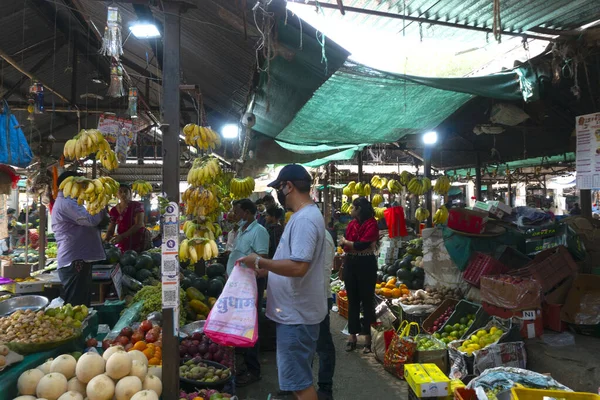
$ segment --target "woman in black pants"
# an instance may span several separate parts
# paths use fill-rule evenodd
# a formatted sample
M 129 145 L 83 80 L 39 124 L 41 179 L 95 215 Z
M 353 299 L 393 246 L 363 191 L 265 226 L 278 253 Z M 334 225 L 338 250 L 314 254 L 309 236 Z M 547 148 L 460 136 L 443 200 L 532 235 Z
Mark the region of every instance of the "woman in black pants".
M 340 245 L 345 249 L 346 255 L 343 277 L 348 298 L 348 328 L 350 337 L 346 347 L 346 351 L 356 350 L 357 334 L 365 335 L 365 345 L 363 353 L 371 353 L 371 342 L 370 327 L 375 321 L 375 314 L 374 295 L 377 273 L 377 259 L 375 253 L 379 236 L 379 232 L 371 203 L 365 198 L 361 197 L 354 200 L 351 215 L 354 218 L 347 227 L 345 237 L 340 240 Z M 363 310 L 363 320 L 360 319 L 361 305 Z

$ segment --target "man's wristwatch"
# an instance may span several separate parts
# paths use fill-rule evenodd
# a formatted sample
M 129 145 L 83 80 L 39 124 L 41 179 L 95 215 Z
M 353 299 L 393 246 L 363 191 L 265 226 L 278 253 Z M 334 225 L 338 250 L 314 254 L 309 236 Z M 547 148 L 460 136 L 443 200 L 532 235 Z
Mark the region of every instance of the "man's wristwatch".
M 259 269 L 259 263 L 262 258 L 263 257 L 257 256 L 254 263 L 255 269 Z

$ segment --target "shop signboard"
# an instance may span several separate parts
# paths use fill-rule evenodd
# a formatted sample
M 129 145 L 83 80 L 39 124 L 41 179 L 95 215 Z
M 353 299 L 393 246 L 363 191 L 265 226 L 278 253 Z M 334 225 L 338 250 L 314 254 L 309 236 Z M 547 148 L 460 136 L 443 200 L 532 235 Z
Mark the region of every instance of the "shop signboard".
M 162 256 L 162 266 L 161 270 L 162 280 L 162 295 L 163 309 L 169 308 L 173 308 L 175 334 L 178 334 L 179 324 L 179 290 L 180 286 L 179 277 L 179 263 L 177 258 L 179 245 L 179 208 L 176 202 L 170 202 L 167 206 L 163 218 L 163 233 Z
M 576 168 L 577 174 L 576 183 L 577 189 L 581 190 L 597 188 L 600 188 L 600 113 L 595 113 L 576 117 L 576 139 L 577 143 L 576 158 Z

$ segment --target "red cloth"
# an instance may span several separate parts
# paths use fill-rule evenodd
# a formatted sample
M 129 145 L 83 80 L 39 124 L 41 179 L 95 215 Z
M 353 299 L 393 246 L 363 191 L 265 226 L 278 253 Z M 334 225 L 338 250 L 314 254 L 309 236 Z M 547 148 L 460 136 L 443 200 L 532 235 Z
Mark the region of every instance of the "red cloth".
M 355 219 L 350 222 L 346 230 L 345 239 L 349 241 L 356 242 L 376 242 L 379 238 L 379 232 L 377 222 L 375 218 L 370 218 L 361 224 Z
M 109 215 L 111 222 L 116 223 L 117 227 L 116 231 L 119 235 L 128 231 L 135 223 L 135 215 L 139 213 L 143 213 L 144 211 L 143 205 L 139 202 L 135 201 L 130 201 L 124 212 L 120 214 L 116 206 L 110 210 Z M 139 231 L 124 239 L 115 245 L 122 251 L 131 250 L 142 251 L 144 247 L 144 228 L 141 227 Z
M 390 238 L 401 237 L 408 235 L 406 225 L 404 211 L 403 207 L 399 206 L 395 206 L 385 210 L 384 215 L 388 229 L 388 234 Z

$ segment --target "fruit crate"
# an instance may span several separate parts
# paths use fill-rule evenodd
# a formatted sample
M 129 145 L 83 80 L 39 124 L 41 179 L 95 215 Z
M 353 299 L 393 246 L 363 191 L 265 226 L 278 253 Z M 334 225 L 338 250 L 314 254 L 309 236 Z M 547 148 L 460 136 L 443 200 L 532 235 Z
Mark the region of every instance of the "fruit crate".
M 556 390 L 546 390 L 522 388 L 517 388 L 513 387 L 511 390 L 513 400 L 543 400 L 549 398 L 569 400 L 600 400 L 600 395 L 592 393 L 562 391 Z
M 343 297 L 338 294 L 337 298 L 336 299 L 338 310 L 338 314 L 342 317 L 346 319 L 348 319 L 348 299 L 347 297 Z
M 451 307 L 455 308 L 459 301 L 454 299 L 446 299 L 422 322 L 421 326 L 425 332 L 432 333 L 436 333 L 432 331 L 434 323 L 447 309 Z
M 563 246 L 560 246 L 555 248 L 546 250 L 538 254 L 528 265 L 523 268 L 510 272 L 510 275 L 522 277 L 530 277 L 538 281 L 542 287 L 542 292 L 546 293 L 570 276 L 576 274 L 578 270 L 577 265 L 570 254 L 567 248 Z
M 476 287 L 480 287 L 480 280 L 483 275 L 497 275 L 506 273 L 509 269 L 503 264 L 492 257 L 486 254 L 475 252 L 470 261 L 469 264 L 463 273 L 463 279 L 467 282 Z
M 470 302 L 466 300 L 460 300 L 456 305 L 454 311 L 444 325 L 440 329 L 438 332 L 442 332 L 446 326 L 451 325 L 455 325 L 456 323 L 460 323 L 461 318 L 468 317 L 466 316 L 470 314 L 477 315 L 477 312 L 480 310 L 481 306 L 477 304 Z M 469 326 L 467 326 L 467 331 L 469 330 Z

